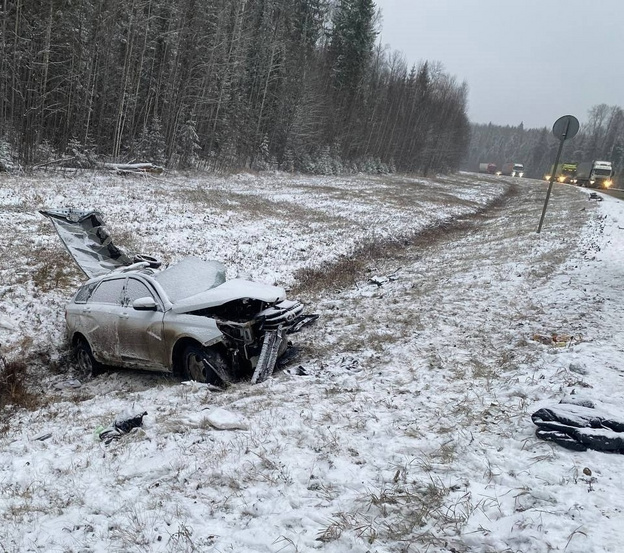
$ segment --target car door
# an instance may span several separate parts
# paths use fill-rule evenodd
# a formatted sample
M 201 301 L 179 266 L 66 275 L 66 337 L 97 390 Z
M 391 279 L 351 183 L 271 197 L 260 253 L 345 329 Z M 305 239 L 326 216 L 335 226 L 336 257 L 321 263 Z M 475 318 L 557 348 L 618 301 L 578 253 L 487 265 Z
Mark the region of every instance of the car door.
M 86 337 L 97 360 L 103 363 L 117 365 L 121 364 L 121 358 L 119 354 L 118 333 L 118 322 L 121 311 L 121 301 L 126 277 L 103 279 L 91 294 L 87 302 L 82 305 L 82 312 L 80 316 L 80 326 Z
M 118 323 L 118 338 L 121 358 L 124 365 L 155 370 L 168 370 L 168 357 L 165 353 L 165 346 L 163 338 L 163 307 L 159 297 L 147 283 L 141 279 L 130 275 L 124 288 L 122 306 Z M 156 310 L 138 310 L 133 308 L 133 301 L 143 298 L 152 298 L 156 304 Z

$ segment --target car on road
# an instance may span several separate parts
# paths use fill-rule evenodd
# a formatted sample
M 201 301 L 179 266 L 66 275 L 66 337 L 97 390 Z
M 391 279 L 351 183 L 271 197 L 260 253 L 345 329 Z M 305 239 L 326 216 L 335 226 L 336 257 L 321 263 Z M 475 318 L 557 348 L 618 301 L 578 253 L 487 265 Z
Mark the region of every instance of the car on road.
M 44 215 L 51 219 L 62 240 L 85 273 L 91 277 L 76 293 L 66 307 L 66 322 L 68 337 L 82 372 L 92 372 L 104 365 L 177 373 L 198 382 L 222 385 L 246 377 L 257 383 L 272 373 L 278 358 L 286 352 L 288 344 L 285 336 L 317 318 L 303 314 L 303 304 L 287 299 L 284 288 L 241 279 L 225 280 L 225 266 L 217 261 L 205 261 L 195 257 L 187 257 L 165 269 L 153 258 L 146 256 L 129 256 L 113 244 L 99 213 L 62 209 L 42 211 Z

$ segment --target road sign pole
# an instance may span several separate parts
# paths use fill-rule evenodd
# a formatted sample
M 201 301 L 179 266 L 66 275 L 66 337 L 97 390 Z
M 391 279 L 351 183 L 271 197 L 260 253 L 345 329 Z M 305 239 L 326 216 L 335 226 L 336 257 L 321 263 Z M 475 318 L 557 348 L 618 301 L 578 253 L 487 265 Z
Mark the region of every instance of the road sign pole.
M 538 228 L 536 232 L 540 234 L 547 209 L 547 207 L 555 178 L 556 172 L 564 143 L 564 138 L 560 142 L 560 143 L 556 158 L 554 165 L 554 170 L 550 173 L 552 173 L 550 179 L 546 197 Z
M 553 126 L 553 133 L 560 141 L 559 147 L 549 181 L 549 185 L 537 232 L 540 233 L 541 231 L 553 185 L 556 175 L 563 146 L 566 139 L 573 138 L 577 133 L 579 129 L 579 123 L 577 119 L 569 114 L 558 119 Z

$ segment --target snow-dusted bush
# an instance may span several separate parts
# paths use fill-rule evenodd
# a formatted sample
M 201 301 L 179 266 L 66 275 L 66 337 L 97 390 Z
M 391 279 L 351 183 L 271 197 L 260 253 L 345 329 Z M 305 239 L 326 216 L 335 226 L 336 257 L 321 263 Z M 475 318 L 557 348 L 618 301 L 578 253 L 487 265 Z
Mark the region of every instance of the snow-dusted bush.
M 258 153 L 252 164 L 251 168 L 260 171 L 273 171 L 278 169 L 279 165 L 275 156 L 270 154 L 270 146 L 268 134 L 265 134 L 261 143 L 258 149 Z
M 28 390 L 26 383 L 26 371 L 27 367 L 24 362 L 15 360 L 9 361 L 0 354 L 0 410 L 9 404 L 18 407 L 26 407 L 34 404 L 34 397 Z
M 85 145 L 73 137 L 68 143 L 66 150 L 66 153 L 72 156 L 74 164 L 80 167 L 87 168 L 95 166 L 95 155 L 92 147 Z
M 166 158 L 165 154 L 166 144 L 162 129 L 162 125 L 159 117 L 154 116 L 147 127 L 144 129 L 138 139 L 133 142 L 132 149 L 132 153 L 138 160 L 147 162 L 147 161 L 159 164 L 166 163 Z
M 197 153 L 201 148 L 199 141 L 199 137 L 196 130 L 196 124 L 194 116 L 192 116 L 180 127 L 177 139 L 177 157 L 179 165 L 183 168 L 187 168 L 193 165 L 197 158 Z
M 8 141 L 0 138 L 0 172 L 10 172 L 18 169 L 19 165 L 13 160 L 12 150 L 11 146 Z
M 44 164 L 54 160 L 59 156 L 52 144 L 45 138 L 42 142 L 35 147 L 33 161 L 35 165 L 40 164 Z
M 333 169 L 333 164 L 332 159 L 330 153 L 330 146 L 326 146 L 321 149 L 320 155 L 315 165 L 314 169 L 314 173 L 317 174 L 329 175 L 334 174 Z
M 280 167 L 281 170 L 289 172 L 294 172 L 295 168 L 295 156 L 293 150 L 288 147 L 285 151 L 283 160 Z
M 301 172 L 310 174 L 314 173 L 315 168 L 315 164 L 313 161 L 311 156 L 307 153 L 303 153 L 301 156 L 296 159 L 295 166 L 296 169 Z

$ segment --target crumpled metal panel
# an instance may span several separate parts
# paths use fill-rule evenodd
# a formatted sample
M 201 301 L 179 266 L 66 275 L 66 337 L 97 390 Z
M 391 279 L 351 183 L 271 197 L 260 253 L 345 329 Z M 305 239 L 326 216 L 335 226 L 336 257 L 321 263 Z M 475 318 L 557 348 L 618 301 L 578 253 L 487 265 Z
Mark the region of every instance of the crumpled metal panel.
M 259 300 L 266 303 L 273 303 L 285 299 L 285 291 L 283 288 L 262 283 L 240 279 L 233 279 L 225 282 L 220 285 L 186 298 L 174 302 L 173 311 L 177 313 L 182 313 L 220 306 L 235 300 L 250 299 Z M 161 279 L 160 274 L 156 280 Z
M 51 220 L 61 240 L 82 271 L 90 278 L 107 274 L 115 269 L 132 264 L 132 259 L 113 244 L 111 236 L 104 226 L 102 214 L 97 211 L 76 210 L 67 208 L 59 209 L 41 210 L 40 213 Z

